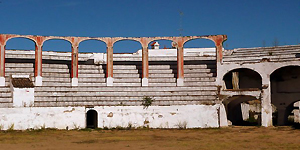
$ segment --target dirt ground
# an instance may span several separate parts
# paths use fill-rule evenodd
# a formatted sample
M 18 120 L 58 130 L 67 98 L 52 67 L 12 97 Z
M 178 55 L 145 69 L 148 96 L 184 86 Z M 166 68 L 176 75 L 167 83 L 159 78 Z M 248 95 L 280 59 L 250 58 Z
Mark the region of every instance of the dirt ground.
M 230 128 L 214 129 L 188 129 L 184 130 L 170 129 L 145 129 L 123 130 L 74 130 L 70 131 L 64 130 L 52 130 L 48 129 L 29 131 L 0 131 L 0 150 L 15 150 L 19 149 L 26 150 L 89 150 L 87 149 L 98 150 L 104 149 L 111 150 L 126 150 L 147 149 L 156 150 L 195 150 L 199 149 L 203 150 L 220 149 L 224 150 L 228 149 L 233 150 L 250 149 L 257 150 L 261 149 L 263 150 L 270 149 L 274 150 L 279 149 L 289 149 L 293 150 L 300 149 L 300 130 L 289 127 L 272 127 L 268 128 L 260 127 L 228 127 Z

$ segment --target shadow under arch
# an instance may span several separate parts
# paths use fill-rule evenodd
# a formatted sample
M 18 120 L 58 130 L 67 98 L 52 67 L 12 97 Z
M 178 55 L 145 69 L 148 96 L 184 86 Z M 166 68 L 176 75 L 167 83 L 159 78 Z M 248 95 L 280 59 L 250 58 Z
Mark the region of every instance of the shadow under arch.
M 223 103 L 225 106 L 226 111 L 228 120 L 231 121 L 232 125 L 257 125 L 260 123 L 250 123 L 245 121 L 245 114 L 246 114 L 250 114 L 249 113 L 249 109 L 247 109 L 243 110 L 241 104 L 244 103 L 251 101 L 257 100 L 257 98 L 253 96 L 247 95 L 235 95 L 233 96 L 232 96 L 223 101 Z M 258 122 L 260 122 L 259 118 L 258 117 Z M 248 115 L 248 119 L 249 117 L 249 115 Z
M 98 128 L 98 114 L 96 110 L 91 109 L 87 111 L 86 116 L 86 128 L 90 128 L 94 129 Z
M 288 122 L 288 117 L 290 114 L 293 104 L 297 101 L 299 101 L 300 93 L 300 66 L 297 66 L 294 65 L 290 66 L 286 66 L 279 68 L 273 72 L 270 76 L 271 84 L 271 100 L 272 104 L 276 106 L 276 112 L 273 116 L 274 120 L 274 125 L 290 125 L 289 120 Z
M 257 89 L 257 90 L 262 88 L 262 78 L 260 74 L 254 70 L 247 68 L 237 68 L 227 72 L 223 77 L 223 81 L 225 84 L 225 88 L 228 89 L 232 89 L 236 90 L 241 89 Z

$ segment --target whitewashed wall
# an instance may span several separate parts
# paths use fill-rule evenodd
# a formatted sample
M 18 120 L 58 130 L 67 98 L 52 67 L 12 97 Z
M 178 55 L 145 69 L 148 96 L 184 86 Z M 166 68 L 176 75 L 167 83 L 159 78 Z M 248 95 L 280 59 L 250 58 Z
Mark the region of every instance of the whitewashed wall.
M 0 108 L 0 125 L 3 130 L 7 130 L 13 125 L 15 130 L 23 130 L 31 128 L 37 129 L 42 128 L 73 129 L 78 127 L 82 128 L 86 128 L 86 112 L 91 109 L 96 110 L 98 114 L 98 127 L 102 128 L 106 127 L 111 128 L 120 126 L 121 127 L 126 127 L 130 124 L 134 127 L 144 127 L 142 126 L 153 128 L 177 128 L 181 127 L 192 128 L 198 128 L 219 127 L 219 117 L 218 110 L 221 106 L 217 104 L 218 105 L 196 105 L 174 106 L 151 106 L 147 109 L 145 109 L 141 106 L 98 106 L 93 108 L 77 107 L 35 107 L 13 108 Z

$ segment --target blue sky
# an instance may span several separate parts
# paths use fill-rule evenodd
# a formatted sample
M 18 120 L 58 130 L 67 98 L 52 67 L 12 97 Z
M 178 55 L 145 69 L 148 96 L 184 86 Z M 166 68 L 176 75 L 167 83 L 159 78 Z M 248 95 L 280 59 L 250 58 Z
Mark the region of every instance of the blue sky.
M 69 36 L 110 37 L 125 36 L 123 37 L 162 36 L 179 36 L 181 25 L 183 29 L 182 36 L 199 35 L 207 35 L 224 34 L 228 35 L 228 39 L 224 44 L 225 49 L 230 49 L 244 47 L 251 47 L 272 46 L 275 39 L 279 40 L 279 45 L 294 45 L 300 43 L 300 0 L 232 0 L 228 1 L 222 0 L 144 0 L 106 0 L 104 1 L 96 0 L 0 0 L 0 33 L 5 34 L 17 34 Z M 105 45 L 97 41 L 87 41 L 79 46 L 80 52 L 105 52 Z M 132 41 L 123 41 L 117 43 L 114 47 L 114 52 L 133 52 L 141 47 L 139 43 Z M 55 40 L 46 42 L 43 48 L 46 50 L 71 51 L 69 43 L 61 40 Z M 7 49 L 34 49 L 34 45 L 31 41 L 24 39 L 13 39 L 8 42 Z M 186 44 L 185 47 L 214 47 L 213 43 L 207 40 L 194 40 Z M 170 47 L 170 41 L 161 41 L 161 46 Z M 180 18 L 180 11 L 184 13 Z

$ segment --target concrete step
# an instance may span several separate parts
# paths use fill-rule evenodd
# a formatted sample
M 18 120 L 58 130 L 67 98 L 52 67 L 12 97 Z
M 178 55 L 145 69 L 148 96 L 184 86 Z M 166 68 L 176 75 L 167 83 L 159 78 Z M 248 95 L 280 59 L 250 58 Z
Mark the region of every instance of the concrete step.
M 184 86 L 216 86 L 216 83 L 214 82 L 184 82 Z
M 35 95 L 37 97 L 49 96 L 72 97 L 72 96 L 79 97 L 99 97 L 103 96 L 106 97 L 110 96 L 111 97 L 130 96 L 130 97 L 137 96 L 145 96 L 145 95 L 153 97 L 154 96 L 187 96 L 191 95 L 195 96 L 200 95 L 198 96 L 209 95 L 215 96 L 216 95 L 216 91 L 199 91 L 193 92 L 195 91 L 187 92 L 183 92 L 179 91 L 175 92 L 171 91 L 161 91 L 159 92 L 36 92 Z
M 115 87 L 117 86 L 108 87 L 98 86 L 100 87 L 94 86 L 92 87 L 88 86 L 84 87 L 84 86 L 79 87 L 65 86 L 60 86 L 62 87 L 56 86 L 44 86 L 40 87 L 35 87 L 35 92 L 44 91 L 65 91 L 69 92 L 74 91 L 72 92 L 81 91 L 87 91 L 100 92 L 109 91 L 113 92 L 118 91 L 216 91 L 217 89 L 217 87 L 174 87 L 167 86 L 163 87 L 140 87 L 142 86 L 136 87 Z
M 152 86 L 158 86 L 156 87 L 163 86 L 176 86 L 176 83 L 153 83 L 151 82 L 147 85 Z
M 6 68 L 10 68 L 8 67 L 13 68 L 33 68 L 34 67 L 33 63 L 7 63 L 6 61 L 5 66 Z
M 210 65 L 212 64 L 202 64 L 200 65 L 184 65 L 184 69 L 203 69 L 212 68 L 210 69 L 216 68 L 216 65 L 214 64 Z
M 195 78 L 191 78 L 186 77 L 185 76 L 184 81 L 187 82 L 191 81 L 189 82 L 194 81 L 192 82 L 197 81 L 204 81 L 211 82 L 215 82 L 216 78 L 214 77 L 209 77 Z
M 134 74 L 131 74 L 127 73 L 129 74 L 123 73 L 124 74 L 118 73 L 116 74 L 114 74 L 113 77 L 118 78 L 139 78 L 140 76 L 140 74 L 136 74 L 138 73 Z
M 115 74 L 120 73 L 124 74 L 122 73 L 127 74 L 137 74 L 138 72 L 138 70 L 113 70 L 114 75 Z
M 105 78 L 105 74 L 103 73 L 99 73 L 95 74 L 78 74 L 78 78 Z
M 172 82 L 176 82 L 176 78 L 149 78 L 148 81 L 150 83 L 156 83 L 154 82 L 161 83 Z
M 114 78 L 114 83 L 141 83 L 141 79 L 139 78 Z
M 215 73 L 200 73 L 198 74 L 184 74 L 184 77 L 188 77 L 186 78 L 190 77 L 194 78 L 205 77 L 214 77 L 215 75 Z
M 126 101 L 120 100 L 116 101 L 107 101 L 101 100 L 103 101 L 88 101 L 80 102 L 76 101 L 58 102 L 47 102 L 39 101 L 34 104 L 37 107 L 58 107 L 77 106 L 92 106 L 96 105 L 101 106 L 138 106 L 143 107 L 142 105 L 142 101 L 138 101 L 137 99 L 136 101 L 130 100 Z M 179 100 L 174 101 L 166 100 L 162 100 L 158 101 L 154 101 L 152 105 L 155 106 L 161 106 L 180 105 L 197 105 L 210 103 L 213 101 L 209 100 L 200 100 L 202 101 L 196 100 L 183 100 L 185 101 Z
M 64 96 L 66 97 L 58 96 L 45 96 L 41 97 L 35 97 L 35 101 L 38 102 L 38 101 L 45 102 L 74 102 L 79 101 L 77 102 L 100 101 L 142 101 L 142 100 L 144 96 L 136 96 L 132 97 L 128 96 L 118 96 L 120 97 L 115 96 L 113 97 L 109 96 L 93 97 L 95 96 L 90 97 L 84 96 L 86 97 L 78 96 L 69 96 L 71 97 Z M 154 96 L 155 101 L 172 101 L 183 100 L 183 101 L 187 100 L 187 101 L 191 100 L 195 100 L 199 101 L 204 100 L 208 101 L 209 100 L 216 100 L 216 96 L 190 96 L 192 95 L 186 96 L 171 96 L 167 95 L 169 96 Z
M 68 64 L 42 64 L 42 67 L 45 68 L 50 68 L 63 69 L 68 69 L 68 67 L 69 69 Z
M 57 78 L 55 77 L 62 78 L 70 78 L 70 74 L 66 72 L 60 73 L 49 73 L 45 72 L 45 74 L 43 71 L 42 76 L 44 77 Z
M 100 82 L 104 82 L 102 83 L 106 82 L 106 78 L 78 78 L 78 81 L 81 82 L 93 82 L 91 83 Z
M 170 69 L 166 69 L 162 70 L 154 69 L 156 70 L 149 70 L 149 73 L 156 74 L 161 74 L 159 73 L 164 74 L 172 74 L 175 70 Z
M 12 103 L 12 97 L 10 96 L 6 96 L 8 97 L 0 97 L 0 103 Z
M 5 68 L 5 72 L 8 73 L 29 73 L 34 72 L 34 68 Z
M 175 78 L 176 75 L 174 74 L 159 74 L 149 73 L 149 78 Z

